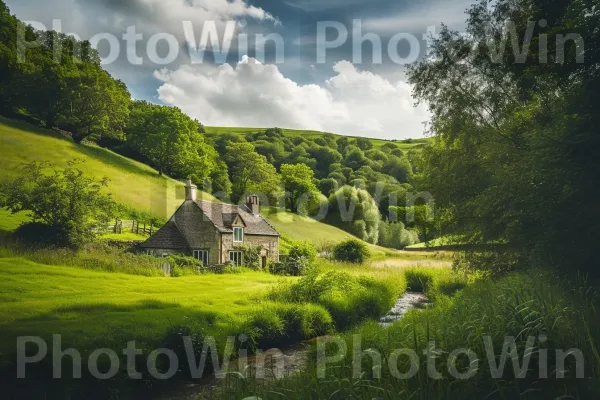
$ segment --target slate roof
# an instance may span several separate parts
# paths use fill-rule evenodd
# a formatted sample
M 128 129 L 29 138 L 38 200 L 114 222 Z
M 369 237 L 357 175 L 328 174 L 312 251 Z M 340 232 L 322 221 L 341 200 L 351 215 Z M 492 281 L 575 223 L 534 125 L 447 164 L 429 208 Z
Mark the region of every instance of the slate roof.
M 232 233 L 233 230 L 231 226 L 236 216 L 240 216 L 246 226 L 244 229 L 244 235 L 252 235 L 281 236 L 275 229 L 265 218 L 260 215 L 253 215 L 246 206 L 239 206 L 221 203 L 216 203 L 205 201 L 196 201 L 196 203 L 207 217 L 221 233 Z
M 172 219 L 160 229 L 150 238 L 140 245 L 143 248 L 154 248 L 167 249 L 180 250 L 189 248 L 188 244 L 183 235 L 177 226 L 176 222 Z
M 202 246 L 198 240 L 203 231 L 202 224 L 210 221 L 220 233 L 233 233 L 232 224 L 239 215 L 245 226 L 244 235 L 277 236 L 281 236 L 263 216 L 252 214 L 246 206 L 241 206 L 203 201 L 186 201 L 167 223 L 150 238 L 141 244 L 141 248 L 153 248 L 183 250 Z M 194 211 L 198 209 L 203 212 Z

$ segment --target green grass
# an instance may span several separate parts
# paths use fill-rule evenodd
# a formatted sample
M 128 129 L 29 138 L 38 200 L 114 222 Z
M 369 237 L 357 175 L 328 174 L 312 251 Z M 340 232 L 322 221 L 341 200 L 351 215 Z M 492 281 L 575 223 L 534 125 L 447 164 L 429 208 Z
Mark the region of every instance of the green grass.
M 261 209 L 261 214 L 266 217 L 270 224 L 284 236 L 286 240 L 307 240 L 318 248 L 328 247 L 349 239 L 358 239 L 352 235 L 336 227 L 317 221 L 313 219 L 288 212 L 281 209 L 272 207 Z M 394 254 L 393 250 L 370 244 L 367 244 L 373 256 L 383 256 L 387 253 Z
M 421 139 L 394 140 L 386 140 L 370 138 L 374 148 L 380 148 L 385 144 L 391 142 L 397 144 L 400 149 L 407 151 L 413 149 L 418 149 L 423 147 L 431 141 L 427 138 Z M 227 127 L 226 127 L 205 127 L 206 133 L 217 134 L 235 134 L 244 135 L 250 133 L 263 132 L 266 128 Z M 290 137 L 303 137 L 308 139 L 312 139 L 323 136 L 324 132 L 308 130 L 282 129 L 285 136 Z M 349 138 L 357 138 L 351 136 Z M 334 135 L 340 137 L 341 135 Z
M 110 179 L 108 187 L 116 201 L 139 211 L 146 211 L 164 219 L 168 218 L 183 199 L 184 193 L 183 184 L 167 177 L 159 177 L 157 171 L 142 163 L 137 162 L 97 146 L 87 145 L 77 145 L 55 132 L 36 127 L 32 125 L 0 117 L 0 168 L 2 172 L 2 179 L 13 177 L 18 173 L 17 167 L 21 164 L 35 161 L 52 163 L 60 167 L 65 167 L 70 160 L 81 159 L 86 162 L 78 167 L 91 176 L 99 179 L 105 177 Z M 202 197 L 211 200 L 215 198 L 203 192 Z
M 373 322 L 369 322 L 341 336 L 341 340 L 346 343 L 349 354 L 340 361 L 328 363 L 324 380 L 317 377 L 316 360 L 309 361 L 307 370 L 295 376 L 261 385 L 257 382 L 242 383 L 237 380 L 211 394 L 209 398 L 216 399 L 257 397 L 265 400 L 286 398 L 291 399 L 311 398 L 316 399 L 342 398 L 415 399 L 525 399 L 568 398 L 591 399 L 600 396 L 600 358 L 596 350 L 600 339 L 600 321 L 597 310 L 597 294 L 583 283 L 567 284 L 552 277 L 548 272 L 533 271 L 526 273 L 516 273 L 496 281 L 480 280 L 466 287 L 453 298 L 440 296 L 434 306 L 420 311 L 412 310 L 401 320 L 386 329 Z M 516 379 L 509 354 L 500 379 L 493 379 L 487 354 L 498 364 L 504 341 L 508 337 L 514 338 L 520 363 L 526 351 L 532 356 L 525 377 Z M 416 374 L 408 378 L 393 377 L 388 364 L 391 353 L 399 349 L 412 350 L 418 359 Z M 567 356 L 565 364 L 565 378 L 556 379 L 556 349 L 579 349 L 584 355 L 582 367 L 586 379 L 575 379 L 576 364 L 574 356 Z M 359 338 L 361 349 L 380 354 L 382 359 L 381 378 L 373 377 L 373 357 L 363 356 L 360 365 L 363 373 L 353 377 L 353 346 L 355 335 Z M 469 368 L 469 358 L 462 356 L 451 358 L 451 351 L 468 348 L 480 362 L 474 374 L 470 379 L 457 379 L 450 374 L 448 364 L 455 364 L 459 372 L 466 372 Z M 439 352 L 435 357 L 436 370 L 441 374 L 441 379 L 431 379 L 425 349 L 433 344 Z M 541 349 L 546 351 L 548 363 L 548 379 L 539 378 L 539 364 L 542 360 Z M 396 359 L 398 370 L 403 373 L 409 369 L 409 357 L 402 356 Z M 493 349 L 493 355 L 486 350 L 483 336 L 489 336 Z M 533 348 L 525 350 L 529 336 L 533 338 Z M 537 340 L 543 334 L 547 341 Z
M 169 327 L 183 325 L 194 327 L 204 331 L 212 329 L 214 334 L 247 313 L 254 310 L 261 295 L 283 278 L 259 272 L 248 272 L 230 275 L 206 275 L 180 278 L 148 277 L 85 270 L 71 267 L 42 265 L 22 258 L 0 258 L 0 301 L 3 305 L 0 309 L 0 351 L 14 351 L 15 337 L 34 333 L 45 338 L 54 333 L 62 334 L 65 342 L 82 349 L 101 344 L 120 347 L 126 343 L 120 340 L 138 340 L 149 345 L 155 344 L 162 338 Z

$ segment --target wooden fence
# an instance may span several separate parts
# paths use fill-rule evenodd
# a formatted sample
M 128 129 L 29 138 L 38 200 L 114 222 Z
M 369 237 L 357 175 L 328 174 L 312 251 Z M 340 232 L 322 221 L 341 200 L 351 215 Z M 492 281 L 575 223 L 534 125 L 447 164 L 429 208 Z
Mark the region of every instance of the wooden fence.
M 156 232 L 157 228 L 150 224 L 144 222 L 140 223 L 140 222 L 136 220 L 130 221 L 132 220 L 126 221 L 118 219 L 114 223 L 107 228 L 107 232 L 121 234 L 127 231 L 141 235 L 152 236 Z

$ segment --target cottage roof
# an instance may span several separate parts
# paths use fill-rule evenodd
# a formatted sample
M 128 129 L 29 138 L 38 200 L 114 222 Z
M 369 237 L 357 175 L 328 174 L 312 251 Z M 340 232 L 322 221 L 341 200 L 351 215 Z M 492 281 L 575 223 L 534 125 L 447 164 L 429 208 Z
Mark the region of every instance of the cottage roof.
M 184 236 L 179 229 L 174 219 L 172 219 L 160 229 L 151 237 L 143 243 L 141 245 L 142 248 L 155 248 L 179 250 L 190 248 Z
M 281 236 L 265 218 L 260 215 L 253 214 L 246 206 L 238 206 L 229 204 L 208 202 L 200 200 L 194 202 L 221 233 L 233 233 L 232 224 L 239 215 L 245 225 L 244 234 L 249 235 Z

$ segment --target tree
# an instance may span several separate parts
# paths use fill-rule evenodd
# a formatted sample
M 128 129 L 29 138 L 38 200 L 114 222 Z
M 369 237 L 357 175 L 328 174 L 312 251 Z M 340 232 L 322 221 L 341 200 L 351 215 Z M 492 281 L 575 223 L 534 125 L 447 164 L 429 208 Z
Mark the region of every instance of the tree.
M 288 198 L 290 206 L 290 210 L 293 212 L 298 212 L 298 203 L 301 197 L 318 193 L 319 191 L 313 182 L 314 174 L 313 170 L 303 164 L 289 165 L 291 164 L 282 164 L 281 169 L 282 181 L 284 185 L 284 189 L 291 194 Z
M 344 186 L 329 197 L 329 212 L 326 219 L 328 223 L 345 230 L 363 240 L 376 245 L 378 239 L 378 227 L 381 219 L 377 205 L 369 193 L 365 190 L 349 186 Z
M 199 132 L 198 122 L 193 120 L 182 112 L 178 108 L 151 104 L 144 101 L 136 101 L 132 103 L 130 121 L 126 130 L 128 141 L 131 147 L 150 160 L 161 176 L 165 173 L 181 178 L 192 178 L 198 182 L 203 182 L 203 179 L 209 177 L 216 164 L 217 154 L 213 148 L 205 142 L 203 137 Z
M 344 165 L 354 170 L 357 170 L 364 166 L 368 165 L 368 161 L 364 154 L 362 150 L 356 147 L 352 147 L 347 149 L 346 156 L 343 161 Z
M 226 163 L 222 161 L 218 161 L 214 170 L 211 175 L 212 193 L 215 194 L 219 194 L 218 198 L 224 201 L 229 200 L 232 193 L 232 184 L 229 175 L 228 168 Z
M 326 177 L 330 170 L 330 166 L 334 164 L 339 164 L 342 160 L 342 155 L 336 150 L 329 147 L 315 146 L 309 148 L 308 152 L 312 158 L 316 160 L 316 169 L 319 177 Z
M 108 179 L 97 180 L 85 176 L 83 172 L 76 167 L 80 161 L 71 161 L 65 169 L 58 169 L 51 164 L 33 163 L 22 165 L 20 174 L 16 178 L 0 184 L 0 207 L 7 208 L 13 213 L 28 211 L 33 223 L 49 229 L 40 229 L 38 238 L 41 243 L 49 238 L 41 237 L 49 232 L 52 236 L 51 241 L 54 244 L 77 247 L 92 240 L 100 227 L 107 226 L 108 222 L 116 214 L 116 205 L 109 194 L 104 193 Z
M 371 140 L 367 138 L 357 138 L 356 140 L 356 144 L 361 150 L 365 151 L 373 149 L 373 144 Z
M 333 177 L 329 177 L 331 178 L 327 178 L 320 180 L 318 185 L 320 190 L 324 195 L 328 197 L 336 191 L 341 185 L 339 185 L 337 180 Z
M 596 184 L 600 146 L 598 139 L 600 76 L 597 72 L 600 65 L 599 33 L 600 13 L 589 1 L 542 1 L 516 0 L 495 2 L 479 1 L 470 10 L 466 36 L 444 28 L 433 44 L 431 55 L 409 69 L 409 77 L 417 99 L 428 104 L 432 113 L 431 132 L 435 139 L 434 145 L 424 151 L 420 186 L 431 192 L 436 198 L 436 213 L 444 215 L 444 232 L 474 243 L 505 242 L 521 256 L 522 266 L 558 267 L 570 273 L 581 269 L 600 276 L 596 260 L 592 233 L 600 230 L 600 210 L 595 201 L 600 195 L 600 186 Z M 508 49 L 502 53 L 493 50 L 490 44 L 499 45 L 506 37 L 505 21 L 512 21 L 517 37 L 526 37 L 527 29 L 533 29 L 530 49 L 522 57 Z M 582 50 L 573 39 L 564 45 L 558 38 L 578 33 L 585 44 L 585 62 L 580 62 Z M 543 26 L 531 22 L 545 20 Z
M 67 72 L 59 110 L 56 119 L 56 124 L 63 129 L 70 131 L 75 142 L 79 144 L 83 140 L 93 135 L 98 135 L 115 131 L 122 131 L 127 123 L 129 112 L 130 95 L 124 83 L 113 79 L 110 75 L 99 66 L 91 63 L 85 63 Z
M 281 193 L 280 182 L 280 178 L 274 166 L 268 163 L 267 159 L 263 156 L 255 152 L 254 146 L 250 143 L 230 143 L 226 146 L 225 159 L 228 165 L 233 186 L 232 191 L 232 200 L 237 203 L 242 199 L 244 195 L 253 192 L 264 195 L 272 204 L 276 204 Z

